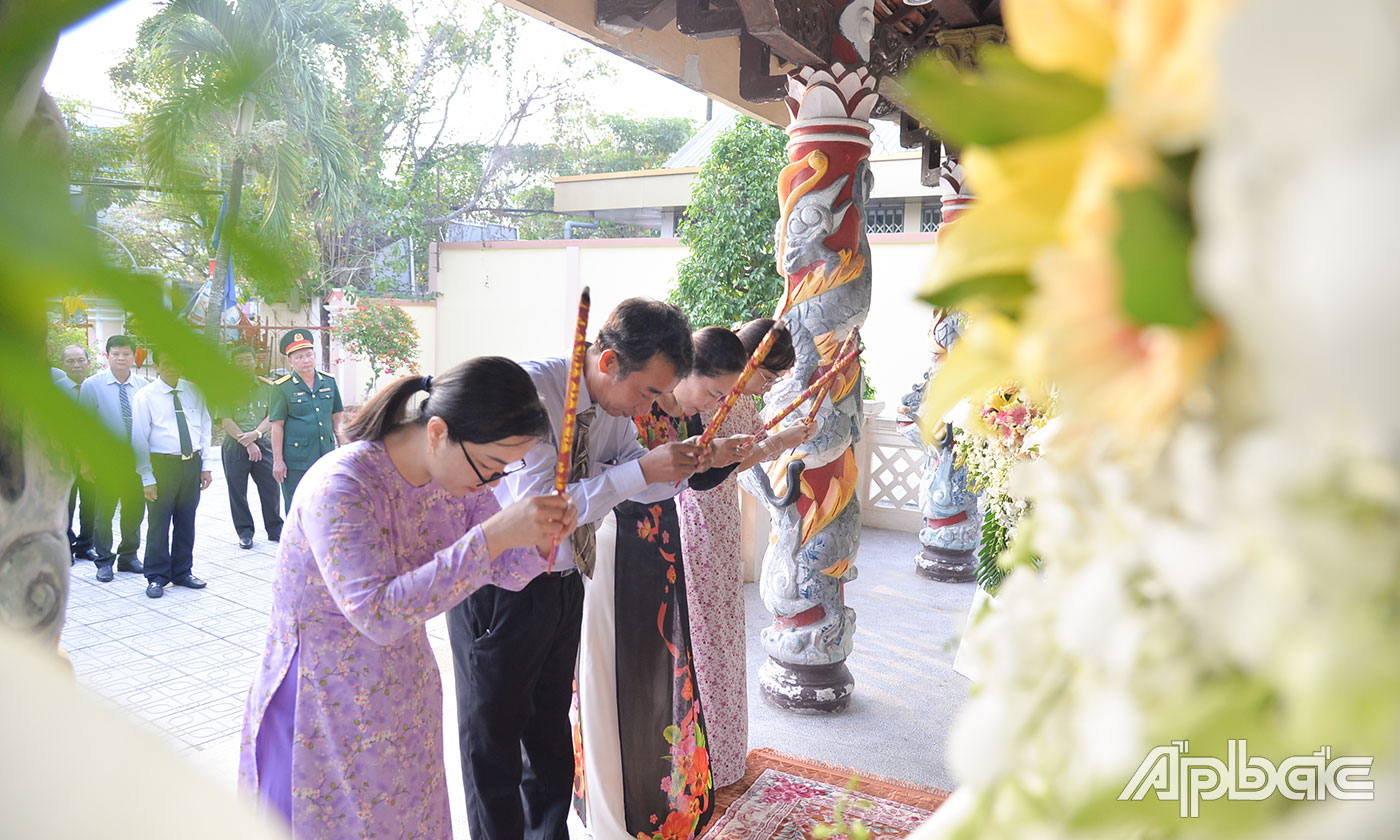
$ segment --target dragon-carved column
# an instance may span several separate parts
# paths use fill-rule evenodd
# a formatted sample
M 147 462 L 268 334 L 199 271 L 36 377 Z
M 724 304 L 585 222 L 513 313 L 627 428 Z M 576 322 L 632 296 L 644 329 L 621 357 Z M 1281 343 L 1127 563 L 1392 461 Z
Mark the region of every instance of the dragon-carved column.
M 964 321 L 962 313 L 937 308 L 932 315 L 929 337 L 931 364 L 922 381 L 901 399 L 897 422 L 899 430 L 924 452 L 920 486 L 920 506 L 925 525 L 920 532 L 921 550 L 915 556 L 915 568 L 920 575 L 941 582 L 960 583 L 975 579 L 982 518 L 979 509 L 978 496 L 967 489 L 967 468 L 957 466 L 952 427 L 946 425 L 937 430 L 932 441 L 926 440 L 919 426 L 918 419 L 925 389 L 942 367 L 947 354 L 962 332 Z M 972 196 L 966 186 L 962 168 L 955 157 L 946 156 L 940 168 L 939 177 L 943 200 L 941 233 L 971 204 Z
M 839 375 L 815 417 L 819 427 L 811 442 L 768 465 L 766 475 L 755 470 L 742 478 L 748 490 L 768 499 L 775 531 L 765 560 L 759 588 L 774 621 L 761 634 L 768 658 L 758 674 L 764 698 L 783 709 L 813 713 L 836 711 L 848 706 L 855 683 L 845 662 L 853 647 L 855 612 L 844 603 L 844 584 L 855 579 L 861 520 L 855 448 L 862 423 L 862 374 L 858 362 Z M 776 233 L 778 266 L 786 279 L 786 291 L 777 311 L 792 333 L 798 359 L 791 376 L 776 385 L 766 401 L 770 418 L 833 365 L 840 346 L 865 321 L 871 297 L 871 259 L 864 221 L 865 205 L 873 184 L 869 163 L 871 126 L 868 118 L 876 101 L 873 78 L 862 65 L 836 62 L 824 67 L 805 66 L 791 74 L 786 102 L 790 112 L 788 165 L 780 174 L 778 187 L 781 215 Z M 787 485 L 798 474 L 787 467 L 798 459 L 805 465 L 796 488 Z M 786 422 L 801 422 L 805 409 Z

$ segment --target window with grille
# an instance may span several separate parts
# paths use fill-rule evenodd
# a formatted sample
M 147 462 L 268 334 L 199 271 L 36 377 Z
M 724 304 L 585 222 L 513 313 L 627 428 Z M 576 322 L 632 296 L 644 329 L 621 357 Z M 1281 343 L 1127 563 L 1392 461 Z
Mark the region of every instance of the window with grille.
M 920 229 L 921 232 L 935 232 L 941 224 L 941 202 L 935 200 L 934 202 L 924 205 L 922 209 L 922 215 Z
M 904 206 L 873 206 L 866 209 L 866 227 L 867 233 L 900 233 L 904 231 Z

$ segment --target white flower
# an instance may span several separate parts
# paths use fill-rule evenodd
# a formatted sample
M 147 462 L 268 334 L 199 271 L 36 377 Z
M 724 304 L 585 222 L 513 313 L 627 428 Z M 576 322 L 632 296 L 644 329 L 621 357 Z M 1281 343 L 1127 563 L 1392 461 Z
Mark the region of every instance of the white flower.
M 1400 277 L 1390 205 L 1400 185 L 1400 19 L 1395 3 L 1357 0 L 1341 15 L 1320 15 L 1304 0 L 1245 3 L 1218 53 L 1220 90 L 1193 191 L 1202 235 L 1196 259 L 1198 285 L 1228 336 L 1224 354 L 1161 447 L 1129 459 L 1097 444 L 1098 418 L 1066 413 L 1035 435 L 1044 457 L 1001 472 L 991 446 L 966 448 L 969 471 L 1005 479 L 986 509 L 1013 519 L 1023 503 L 1031 510 L 1022 529 L 1045 562 L 1043 574 L 1010 574 L 990 611 L 968 629 L 965 642 L 983 673 L 949 743 L 961 790 L 917 837 L 1009 837 L 1238 836 L 1384 836 L 1394 826 L 1394 797 L 1342 807 L 1314 802 L 1206 802 L 1199 820 L 1184 821 L 1161 803 L 1113 802 L 1150 746 L 1189 737 L 1193 754 L 1223 754 L 1225 738 L 1249 737 L 1251 751 L 1276 760 L 1331 745 L 1334 755 L 1377 755 L 1377 778 L 1395 778 L 1400 697 L 1400 614 L 1400 395 L 1392 368 L 1400 357 Z M 1299 142 L 1300 119 L 1318 142 Z M 1171 96 L 1170 85 L 1149 85 L 1156 96 Z

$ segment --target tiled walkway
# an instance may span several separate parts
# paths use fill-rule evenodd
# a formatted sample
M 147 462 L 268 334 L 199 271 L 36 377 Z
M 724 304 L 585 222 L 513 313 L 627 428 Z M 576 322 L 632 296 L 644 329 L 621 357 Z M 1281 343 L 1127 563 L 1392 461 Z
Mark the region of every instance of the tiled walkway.
M 97 583 L 92 563 L 80 563 L 72 567 L 70 596 L 61 644 L 72 661 L 80 682 L 147 722 L 176 748 L 232 786 L 236 772 L 237 745 L 246 694 L 265 641 L 271 598 L 270 582 L 277 549 L 260 530 L 252 550 L 239 549 L 229 516 L 227 494 L 221 475 L 216 471 L 214 484 L 202 494 L 198 517 L 194 573 L 209 582 L 207 589 L 197 590 L 168 586 L 162 599 L 147 599 L 143 575 L 117 572 L 113 583 Z
M 198 516 L 194 573 L 209 582 L 203 591 L 168 586 L 162 599 L 147 599 L 143 576 L 118 572 L 113 583 L 97 583 L 91 562 L 74 565 L 63 643 L 81 683 L 143 721 L 191 763 L 231 791 L 235 788 L 239 739 L 246 692 L 263 649 L 276 548 L 260 530 L 251 551 L 238 548 L 221 473 L 216 470 L 214 483 L 203 493 Z M 948 726 L 966 696 L 967 681 L 950 670 L 956 639 L 972 596 L 972 587 L 934 584 L 914 575 L 912 557 L 918 544 L 912 534 L 866 529 L 859 565 L 862 576 L 846 590 L 849 602 L 859 613 L 855 652 L 849 662 L 858 684 L 851 710 L 829 717 L 794 716 L 762 705 L 752 678 L 763 658 L 756 632 L 766 621 L 756 584 L 745 587 L 749 627 L 751 747 L 766 746 L 927 785 L 949 787 L 953 783 L 943 758 Z M 458 838 L 466 837 L 457 753 L 451 665 L 444 620 L 440 616 L 427 627 L 443 675 L 449 791 Z

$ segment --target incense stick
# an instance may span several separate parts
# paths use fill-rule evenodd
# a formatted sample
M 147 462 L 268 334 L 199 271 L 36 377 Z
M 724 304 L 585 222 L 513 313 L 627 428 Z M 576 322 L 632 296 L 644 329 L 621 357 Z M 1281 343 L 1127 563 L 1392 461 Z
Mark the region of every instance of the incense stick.
M 581 381 L 586 350 L 586 337 L 591 297 L 589 287 L 584 287 L 581 293 L 571 356 L 568 382 L 566 388 L 564 411 L 555 473 L 554 492 L 562 496 L 567 487 L 572 465 L 578 402 L 581 389 Z M 552 542 L 546 570 L 552 571 L 552 564 L 560 541 L 557 536 Z

